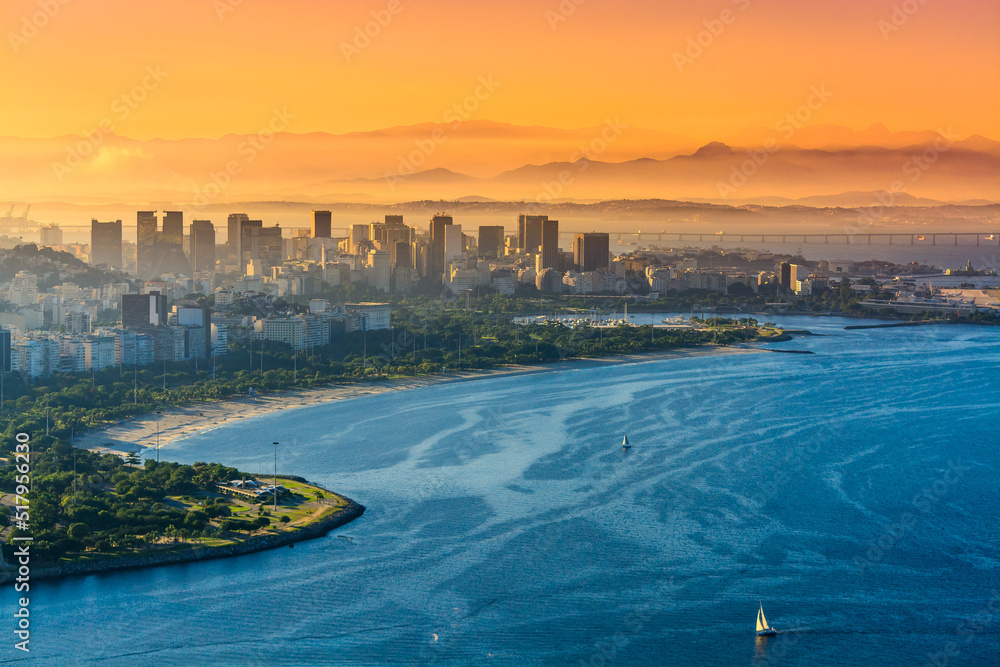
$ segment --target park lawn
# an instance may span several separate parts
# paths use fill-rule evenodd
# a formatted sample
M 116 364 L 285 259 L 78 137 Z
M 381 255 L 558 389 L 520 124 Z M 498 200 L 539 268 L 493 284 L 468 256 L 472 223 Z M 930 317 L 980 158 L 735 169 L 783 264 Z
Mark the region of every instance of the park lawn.
M 294 522 L 303 518 L 310 516 L 319 506 L 283 507 L 279 505 L 277 513 L 272 513 L 272 523 L 276 522 L 280 522 L 280 515 L 286 515 L 290 518 L 290 522 Z

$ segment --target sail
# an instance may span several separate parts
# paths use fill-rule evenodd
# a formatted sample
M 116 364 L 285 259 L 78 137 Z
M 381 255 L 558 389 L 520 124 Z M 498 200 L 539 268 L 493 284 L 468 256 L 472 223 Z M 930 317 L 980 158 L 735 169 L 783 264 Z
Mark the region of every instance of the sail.
M 761 606 L 758 613 L 756 623 L 756 630 L 759 632 L 768 629 L 768 625 Z
M 622 445 L 623 447 L 627 447 L 630 446 L 627 438 L 627 434 L 623 436 L 623 440 Z

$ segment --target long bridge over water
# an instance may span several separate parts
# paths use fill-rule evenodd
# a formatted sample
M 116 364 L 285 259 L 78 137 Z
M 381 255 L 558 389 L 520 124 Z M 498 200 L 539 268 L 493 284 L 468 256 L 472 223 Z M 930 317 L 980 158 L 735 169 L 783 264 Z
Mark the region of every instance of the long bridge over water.
M 814 233 L 729 233 L 665 232 L 645 232 L 641 231 L 616 234 L 619 239 L 633 238 L 637 241 L 645 239 L 663 241 L 692 242 L 717 241 L 715 242 L 822 244 L 837 243 L 851 245 L 871 245 L 873 240 L 892 245 L 928 245 L 951 244 L 957 246 L 960 238 L 969 240 L 965 245 L 972 245 L 971 240 L 975 239 L 975 246 L 986 244 L 1000 246 L 1000 232 L 924 232 L 920 233 L 904 232 Z

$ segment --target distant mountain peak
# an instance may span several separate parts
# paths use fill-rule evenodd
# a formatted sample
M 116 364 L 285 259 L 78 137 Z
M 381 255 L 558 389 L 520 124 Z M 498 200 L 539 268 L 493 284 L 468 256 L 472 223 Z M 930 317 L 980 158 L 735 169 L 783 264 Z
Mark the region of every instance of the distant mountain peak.
M 701 147 L 694 153 L 692 157 L 709 157 L 733 154 L 734 152 L 732 148 L 726 144 L 718 141 L 713 141 Z

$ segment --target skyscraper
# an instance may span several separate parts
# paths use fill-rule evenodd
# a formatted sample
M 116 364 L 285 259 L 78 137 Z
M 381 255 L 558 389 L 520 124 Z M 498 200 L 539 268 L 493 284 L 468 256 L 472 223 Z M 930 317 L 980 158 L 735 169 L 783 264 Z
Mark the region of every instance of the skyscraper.
M 606 271 L 609 266 L 609 233 L 577 233 L 574 238 L 574 261 L 577 271 L 583 272 L 596 271 Z
M 153 277 L 153 271 L 156 264 L 156 249 L 158 237 L 158 223 L 156 211 L 137 211 L 137 275 L 143 278 Z
M 453 224 L 445 227 L 445 255 L 444 260 L 445 264 L 444 268 L 447 273 L 447 265 L 461 255 L 464 251 L 464 240 L 461 225 Z
M 366 274 L 368 283 L 373 287 L 384 293 L 390 292 L 390 280 L 391 274 L 389 254 L 386 250 L 371 250 L 368 254 L 368 260 Z
M 332 232 L 332 215 L 330 210 L 317 210 L 313 211 L 312 234 L 312 238 L 331 238 Z
M 479 226 L 478 244 L 479 254 L 480 258 L 495 258 L 503 256 L 504 252 L 504 241 L 505 231 L 503 226 Z
M 780 290 L 788 291 L 791 283 L 791 263 L 783 262 L 779 265 L 778 280 L 778 286 Z
M 549 218 L 544 215 L 530 215 L 520 214 L 518 221 L 518 247 L 527 253 L 532 253 L 537 252 L 542 242 L 542 222 Z
M 91 245 L 90 262 L 92 266 L 104 265 L 112 269 L 122 269 L 122 220 L 103 223 L 93 218 L 91 230 Z
M 183 250 L 184 229 L 183 224 L 183 211 L 165 211 L 163 216 L 162 227 L 155 250 L 156 260 L 153 274 L 160 275 L 169 273 L 185 275 L 192 274 L 191 267 Z
M 263 224 L 261 220 L 252 220 L 241 218 L 237 220 L 237 226 L 239 233 L 239 239 L 236 245 L 241 266 L 242 271 L 245 273 L 248 261 L 251 257 L 251 253 L 252 249 L 250 245 L 251 242 L 250 237 L 253 229 L 258 229 L 262 228 Z
M 452 217 L 442 214 L 438 214 L 433 217 L 430 223 L 430 242 L 428 268 L 428 277 L 439 283 L 444 275 L 445 261 L 446 228 L 454 223 Z
M 0 372 L 8 374 L 11 370 L 11 357 L 12 343 L 11 332 L 4 328 L 0 327 Z
M 240 259 L 242 255 L 240 246 L 241 236 L 241 222 L 249 220 L 249 216 L 244 213 L 233 213 L 228 215 L 227 226 L 227 236 L 228 256 L 234 259 Z
M 183 247 L 183 212 L 179 211 L 164 211 L 162 231 L 162 238 L 165 243 L 177 245 Z
M 249 260 L 253 261 L 255 267 L 263 274 L 269 273 L 272 267 L 280 266 L 283 260 L 282 229 L 277 225 L 270 227 L 263 227 L 261 221 L 245 221 L 242 232 L 241 245 L 243 249 L 243 261 L 242 266 L 245 273 Z
M 214 226 L 209 220 L 194 220 L 191 225 L 190 236 L 190 262 L 193 271 L 212 271 L 215 267 L 215 231 Z
M 558 269 L 558 239 L 559 235 L 558 228 L 558 221 L 554 220 L 544 219 L 541 225 L 541 251 L 542 269 L 547 268 Z
M 372 231 L 378 233 L 378 239 L 373 235 L 372 239 L 378 242 L 378 249 L 388 249 L 390 256 L 390 264 L 394 267 L 400 261 L 397 254 L 401 243 L 406 245 L 405 254 L 409 254 L 408 247 L 412 240 L 412 230 L 403 223 L 403 215 L 386 215 L 384 224 L 372 223 Z
M 352 254 L 367 252 L 365 244 L 371 239 L 371 225 L 359 224 L 353 224 L 349 231 L 349 253 Z

